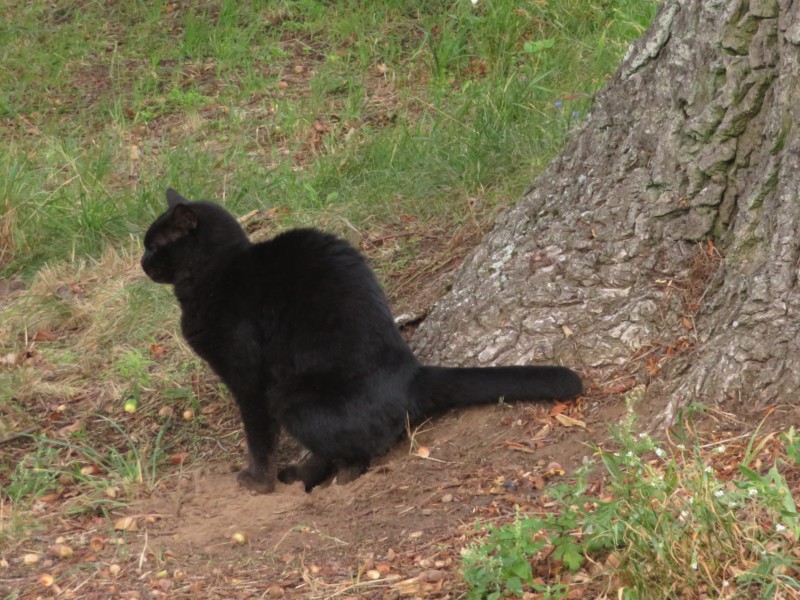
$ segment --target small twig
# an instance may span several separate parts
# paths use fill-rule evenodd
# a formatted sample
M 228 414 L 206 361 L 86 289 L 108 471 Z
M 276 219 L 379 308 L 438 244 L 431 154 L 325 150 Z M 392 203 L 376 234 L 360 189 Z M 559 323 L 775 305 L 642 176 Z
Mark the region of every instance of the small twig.
M 237 219 L 240 225 L 244 225 L 245 224 L 259 214 L 260 210 L 259 209 L 255 209 L 243 215 Z
M 14 434 L 6 438 L 0 440 L 0 446 L 14 441 L 21 438 L 27 437 L 31 434 L 39 430 L 39 427 L 33 427 Z
M 428 460 L 445 464 L 452 464 L 451 462 L 429 456 L 424 456 L 417 454 L 412 454 L 414 457 L 425 460 Z
M 142 571 L 143 564 L 145 560 L 145 555 L 147 550 L 148 542 L 148 534 L 146 528 L 144 534 L 144 544 L 139 559 L 139 571 Z
M 277 552 L 277 550 L 280 545 L 285 539 L 294 529 L 294 527 L 292 527 L 288 529 L 278 541 L 275 545 L 273 549 L 273 553 Z

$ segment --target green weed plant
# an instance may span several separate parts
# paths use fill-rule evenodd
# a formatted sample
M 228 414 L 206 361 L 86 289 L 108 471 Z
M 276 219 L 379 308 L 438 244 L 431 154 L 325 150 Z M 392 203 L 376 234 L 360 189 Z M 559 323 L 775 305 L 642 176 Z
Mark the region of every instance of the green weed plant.
M 596 449 L 605 486 L 602 498 L 586 494 L 588 477 L 598 469 L 584 468 L 573 484 L 559 486 L 550 496 L 558 502 L 558 512 L 537 516 L 518 515 L 509 526 L 487 526 L 484 538 L 466 547 L 462 553 L 462 573 L 470 588 L 470 598 L 498 598 L 534 590 L 544 598 L 565 598 L 576 584 L 573 575 L 591 566 L 604 582 L 618 582 L 619 589 L 601 591 L 626 599 L 675 598 L 707 594 L 713 597 L 776 598 L 800 592 L 800 559 L 793 550 L 800 531 L 796 504 L 784 474 L 788 469 L 797 474 L 800 442 L 794 428 L 779 437 L 784 453 L 770 466 L 753 467 L 761 447 L 774 436 L 753 436 L 747 452 L 740 456 L 735 477 L 725 476 L 715 468 L 715 457 L 727 453 L 723 443 L 704 449 L 698 442 L 667 445 L 636 431 L 634 412 L 612 433 L 616 451 Z M 559 563 L 553 572 L 564 571 L 549 581 L 541 574 Z
M 172 424 L 168 419 L 152 439 L 144 440 L 136 439 L 114 420 L 97 414 L 100 424 L 114 429 L 120 440 L 120 444 L 104 444 L 100 447 L 84 427 L 63 438 L 41 435 L 31 436 L 37 448 L 16 465 L 3 492 L 13 504 L 23 504 L 30 498 L 54 491 L 66 482 L 78 489 L 73 502 L 67 502 L 66 514 L 88 512 L 106 512 L 113 508 L 124 506 L 124 502 L 140 492 L 153 491 L 160 479 L 159 469 L 165 463 L 169 446 L 164 437 Z

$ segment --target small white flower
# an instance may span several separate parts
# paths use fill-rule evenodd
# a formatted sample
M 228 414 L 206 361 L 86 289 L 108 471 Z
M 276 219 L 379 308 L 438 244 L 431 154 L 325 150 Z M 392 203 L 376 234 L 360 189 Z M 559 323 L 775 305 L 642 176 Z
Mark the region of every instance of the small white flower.
M 659 447 L 655 449 L 655 452 L 658 457 L 663 459 L 665 455 L 665 451 L 661 448 Z
M 478 1 L 479 0 L 471 0 L 471 2 L 473 6 L 477 5 Z
M 786 526 L 780 523 L 779 523 L 775 525 L 775 530 L 778 532 L 782 532 L 786 530 Z
M 685 510 L 682 510 L 680 514 L 683 519 L 687 519 L 689 515 L 689 512 Z
M 730 583 L 726 580 L 723 580 L 722 585 L 723 588 L 729 587 Z
M 684 450 L 686 449 L 685 445 L 683 443 L 679 443 L 677 446 L 678 449 L 683 451 Z
M 721 445 L 716 448 L 716 452 L 719 454 L 723 454 L 724 453 L 726 448 L 725 445 Z
M 756 488 L 752 487 L 748 489 L 748 494 L 750 497 L 754 497 L 758 494 L 758 490 Z
M 724 496 L 724 491 L 722 490 L 718 490 L 714 493 L 717 498 L 722 498 L 720 497 Z
M 689 497 L 688 499 L 688 503 L 691 507 L 692 506 L 694 502 L 694 498 L 693 497 Z
M 690 566 L 692 570 L 696 570 L 698 569 L 698 565 L 697 562 L 692 562 Z
M 626 454 L 626 455 L 628 458 L 632 458 L 636 455 L 633 453 L 634 452 L 629 450 Z
M 713 471 L 712 467 L 710 466 L 706 466 L 704 470 L 705 473 L 712 473 Z

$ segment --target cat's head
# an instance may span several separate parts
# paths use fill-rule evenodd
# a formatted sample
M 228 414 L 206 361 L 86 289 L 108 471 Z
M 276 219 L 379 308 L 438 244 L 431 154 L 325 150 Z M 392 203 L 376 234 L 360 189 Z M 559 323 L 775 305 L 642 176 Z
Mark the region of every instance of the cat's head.
M 166 192 L 168 210 L 159 216 L 150 226 L 144 237 L 145 250 L 141 262 L 143 270 L 154 282 L 172 284 L 199 275 L 212 268 L 221 260 L 247 247 L 250 243 L 237 220 L 223 208 L 213 203 L 187 200 L 171 189 Z

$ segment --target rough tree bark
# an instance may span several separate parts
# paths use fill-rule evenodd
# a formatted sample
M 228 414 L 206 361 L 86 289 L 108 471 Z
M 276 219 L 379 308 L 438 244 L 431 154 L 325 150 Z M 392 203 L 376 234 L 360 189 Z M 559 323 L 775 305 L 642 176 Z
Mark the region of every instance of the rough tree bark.
M 793 402 L 800 383 L 798 264 L 800 239 L 800 2 L 777 0 L 667 0 L 644 37 L 634 44 L 577 134 L 519 202 L 499 218 L 495 228 L 463 266 L 451 291 L 438 303 L 413 340 L 419 354 L 429 362 L 456 364 L 557 362 L 584 369 L 596 382 L 626 368 L 651 381 L 665 400 L 665 418 L 684 402 L 740 398 L 749 402 Z

